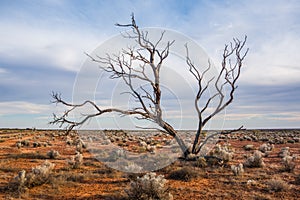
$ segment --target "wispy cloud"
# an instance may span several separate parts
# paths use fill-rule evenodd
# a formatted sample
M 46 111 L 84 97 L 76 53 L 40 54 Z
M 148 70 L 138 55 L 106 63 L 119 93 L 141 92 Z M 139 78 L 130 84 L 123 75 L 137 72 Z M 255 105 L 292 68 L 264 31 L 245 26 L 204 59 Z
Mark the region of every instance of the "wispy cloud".
M 248 35 L 248 44 L 250 51 L 245 63 L 235 101 L 229 109 L 227 116 L 232 126 L 237 125 L 241 121 L 248 120 L 248 125 L 253 126 L 257 123 L 261 125 L 275 126 L 272 120 L 283 126 L 293 126 L 299 122 L 300 108 L 298 104 L 300 97 L 299 91 L 300 61 L 298 54 L 300 46 L 300 2 L 295 0 L 237 1 L 232 0 L 226 1 L 140 1 L 88 1 L 83 3 L 76 1 L 28 1 L 4 1 L 0 3 L 0 89 L 2 93 L 0 97 L 0 115 L 31 113 L 37 115 L 50 112 L 52 108 L 48 106 L 51 90 L 62 92 L 66 98 L 71 99 L 72 88 L 76 73 L 86 58 L 84 51 L 91 52 L 101 43 L 124 29 L 119 29 L 113 26 L 114 22 L 129 23 L 131 11 L 135 13 L 137 21 L 141 27 L 163 27 L 180 31 L 198 42 L 203 46 L 218 67 L 225 43 L 229 42 L 234 37 L 241 37 Z M 192 85 L 193 81 L 188 79 L 177 84 L 183 73 L 174 74 L 166 73 L 167 76 L 162 75 L 163 79 L 162 83 L 169 84 L 181 101 L 186 123 L 194 125 L 194 109 L 189 100 L 195 89 Z M 101 82 L 94 91 L 97 102 L 104 106 L 112 102 L 110 98 L 115 96 L 105 96 L 113 87 L 110 82 Z M 175 103 L 164 105 L 169 113 L 166 117 L 177 119 L 181 118 Z M 172 94 L 166 94 L 163 99 L 167 102 L 172 100 Z M 168 66 L 183 64 L 174 59 Z M 90 86 L 86 82 L 80 89 L 85 89 Z
M 50 28 L 40 29 L 24 25 L 17 22 L 0 22 L 0 30 L 2 34 L 0 38 L 1 45 L 0 50 L 2 63 L 3 62 L 16 65 L 21 65 L 23 64 L 44 67 L 55 67 L 73 71 L 78 71 L 82 62 L 86 57 L 83 51 L 90 51 L 97 43 L 101 42 L 102 38 L 97 38 L 93 35 L 87 32 L 83 32 L 79 30 L 74 32 L 72 30 L 64 29 L 54 30 Z
M 7 70 L 3 68 L 0 68 L 0 74 L 6 74 L 7 72 Z
M 0 102 L 0 115 L 4 115 L 21 114 L 41 114 L 45 112 L 50 110 L 50 106 L 48 105 L 36 104 L 28 102 L 20 101 L 10 101 L 8 102 Z
M 300 38 L 299 40 L 300 26 L 299 22 L 300 12 L 300 3 L 296 1 L 242 1 L 238 2 L 234 1 L 225 1 L 222 3 L 209 2 L 207 5 L 209 11 L 206 17 L 206 23 L 201 20 L 202 14 L 197 11 L 198 7 L 190 15 L 190 19 L 185 27 L 192 36 L 198 40 L 200 44 L 204 46 L 217 65 L 220 65 L 223 46 L 222 44 L 229 42 L 232 37 L 243 38 L 244 35 L 248 35 L 248 44 L 250 51 L 246 61 L 246 67 L 241 78 L 241 82 L 257 85 L 269 85 L 299 83 L 298 79 L 300 66 L 299 57 L 296 52 L 299 52 Z M 293 69 L 288 69 L 288 67 L 293 67 Z

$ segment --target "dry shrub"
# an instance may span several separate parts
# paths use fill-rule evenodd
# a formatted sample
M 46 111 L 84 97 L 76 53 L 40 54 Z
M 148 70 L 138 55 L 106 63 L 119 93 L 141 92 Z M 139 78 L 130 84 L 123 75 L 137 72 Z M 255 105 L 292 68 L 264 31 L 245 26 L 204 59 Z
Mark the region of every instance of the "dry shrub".
M 25 192 L 27 188 L 26 181 L 27 180 L 26 177 L 26 172 L 27 171 L 23 170 L 17 173 L 19 174 L 9 183 L 8 188 L 10 190 L 13 192 L 17 192 L 18 196 L 19 195 Z
M 255 150 L 257 151 L 254 151 L 253 155 L 247 158 L 245 162 L 244 161 L 244 165 L 245 167 L 254 168 L 264 167 L 265 165 L 264 161 L 263 160 L 263 154 L 259 151 Z
M 128 196 L 128 199 L 145 200 L 172 200 L 173 196 L 169 193 L 169 189 L 164 186 L 167 182 L 163 175 L 160 175 L 156 176 L 156 174 L 152 172 L 151 172 L 146 174 L 142 177 L 138 177 L 135 181 L 130 182 L 130 187 L 126 192 Z
M 207 163 L 205 158 L 203 157 L 201 157 L 196 160 L 194 166 L 195 164 L 195 167 L 203 168 L 207 167 L 208 164 Z
M 232 160 L 234 155 L 234 151 L 233 150 L 230 146 L 231 145 L 223 145 L 217 144 L 210 153 L 210 156 L 212 156 L 222 159 L 223 162 L 226 163 Z
M 266 143 L 262 144 L 259 148 L 259 150 L 263 153 L 270 152 L 274 149 L 274 145 L 272 144 L 267 143 L 269 144 L 267 144 Z
M 281 148 L 281 149 L 278 155 L 278 156 L 282 158 L 288 156 L 290 156 L 289 147 L 285 147 Z
M 295 180 L 295 184 L 300 185 L 300 175 L 299 173 Z
M 9 158 L 20 159 L 20 158 L 25 159 L 48 159 L 48 156 L 44 155 L 37 151 L 36 153 L 27 153 L 15 154 L 11 154 L 8 156 Z
M 21 142 L 17 142 L 16 145 L 16 146 L 19 150 L 22 146 Z
M 58 151 L 54 150 L 50 150 L 47 154 L 47 156 L 51 159 L 55 159 L 59 157 L 60 155 Z
M 43 164 L 32 169 L 32 172 L 27 174 L 26 179 L 27 179 L 27 183 L 28 187 L 32 187 L 43 184 L 44 183 L 47 181 L 50 175 L 50 174 L 54 168 L 55 165 L 52 163 L 46 160 Z
M 21 143 L 22 147 L 23 146 L 29 147 L 30 146 L 30 142 L 27 140 L 22 140 Z
M 28 189 L 26 188 L 31 188 L 35 186 L 41 185 L 47 182 L 53 169 L 55 165 L 53 163 L 49 162 L 46 160 L 43 164 L 34 168 L 32 168 L 32 171 L 28 173 L 27 174 L 25 170 L 20 171 L 16 177 L 9 183 L 9 189 L 13 191 L 18 192 L 19 194 L 23 193 Z
M 137 163 L 130 163 L 132 162 L 129 163 L 125 166 L 124 167 L 125 171 L 128 172 L 133 173 L 137 173 L 142 171 L 143 167 L 136 164 Z
M 175 180 L 189 181 L 193 179 L 198 177 L 198 173 L 193 170 L 192 168 L 188 167 L 185 167 L 178 169 L 171 172 L 170 173 L 168 177 L 169 178 Z
M 86 180 L 84 179 L 88 176 L 85 174 L 69 173 L 65 173 L 61 175 L 65 181 L 77 182 L 82 183 Z
M 236 166 L 232 165 L 231 166 L 231 170 L 235 176 L 238 176 L 243 174 L 244 173 L 243 164 L 241 163 Z
M 71 157 L 71 158 L 72 159 L 68 160 L 68 164 L 72 167 L 70 168 L 76 169 L 80 167 L 83 163 L 83 156 L 80 152 L 76 152 L 76 155 Z
M 284 166 L 283 171 L 292 172 L 293 172 L 296 166 L 295 160 L 296 162 L 296 157 L 294 156 L 286 156 L 282 158 L 282 161 Z
M 272 179 L 267 182 L 268 190 L 271 191 L 278 192 L 285 191 L 289 189 L 289 185 L 284 181 L 280 179 Z
M 267 196 L 263 194 L 254 194 L 253 199 L 254 200 L 272 200 L 272 198 Z
M 205 160 L 206 160 L 207 166 L 214 167 L 218 167 L 224 165 L 223 159 L 219 158 L 215 156 L 204 156 Z
M 249 151 L 254 149 L 254 145 L 253 144 L 249 144 L 244 146 L 243 147 L 245 151 Z

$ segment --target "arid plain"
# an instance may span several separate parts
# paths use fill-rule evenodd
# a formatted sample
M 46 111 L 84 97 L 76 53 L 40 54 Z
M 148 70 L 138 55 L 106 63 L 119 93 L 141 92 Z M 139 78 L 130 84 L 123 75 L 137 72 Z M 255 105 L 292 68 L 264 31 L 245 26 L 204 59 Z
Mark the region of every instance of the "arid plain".
M 154 172 L 158 175 L 163 175 L 166 180 L 164 192 L 168 192 L 174 199 L 261 199 L 300 199 L 300 130 L 247 130 L 220 137 L 216 145 L 209 153 L 210 157 L 205 159 L 201 158 L 188 161 L 179 159 L 168 166 Z M 1 129 L 0 134 L 0 199 L 129 199 L 128 194 L 133 182 L 145 174 L 138 174 L 128 173 L 109 168 L 103 162 L 99 162 L 89 151 L 89 149 L 75 132 L 67 135 L 62 131 L 53 130 L 11 129 Z M 155 133 L 148 137 L 140 137 L 134 136 L 128 131 L 105 131 L 107 142 L 134 152 L 158 152 L 172 146 L 171 139 L 162 133 Z M 118 159 L 118 155 L 107 155 L 107 162 Z M 239 164 L 243 164 L 243 171 L 237 171 Z M 208 158 L 221 157 L 217 162 Z M 44 166 L 47 171 L 41 171 Z

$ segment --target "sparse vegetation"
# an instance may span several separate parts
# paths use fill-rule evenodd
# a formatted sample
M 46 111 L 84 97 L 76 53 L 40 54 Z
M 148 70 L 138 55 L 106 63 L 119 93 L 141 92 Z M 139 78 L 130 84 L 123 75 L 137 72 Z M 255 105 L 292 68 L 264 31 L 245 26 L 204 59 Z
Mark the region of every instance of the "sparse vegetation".
M 36 153 L 29 153 L 13 154 L 9 155 L 8 157 L 16 159 L 48 159 L 48 156 L 44 155 L 39 152 L 34 152 Z
M 167 177 L 174 180 L 176 180 L 189 181 L 193 179 L 198 177 L 198 173 L 193 169 L 190 167 L 182 167 L 184 168 L 180 168 L 170 172 L 169 176 Z
M 40 144 L 42 143 L 37 142 L 33 142 L 33 147 L 35 148 L 43 146 Z
M 297 185 L 300 185 L 300 175 L 299 173 L 296 177 L 295 182 Z
M 281 148 L 281 149 L 278 155 L 279 157 L 283 158 L 287 156 L 290 156 L 289 147 L 285 147 Z
M 210 153 L 210 155 L 216 157 L 220 159 L 225 163 L 226 163 L 232 160 L 234 155 L 234 151 L 233 150 L 230 146 L 229 144 L 221 146 L 220 144 L 217 144 Z
M 76 152 L 76 155 L 71 157 L 70 161 L 69 159 L 68 162 L 69 166 L 74 169 L 76 169 L 80 167 L 83 163 L 83 156 L 80 152 Z
M 26 146 L 26 147 L 30 146 L 30 142 L 27 140 L 22 140 L 21 142 L 22 146 Z
M 141 170 L 144 168 L 140 166 L 135 163 L 129 163 L 128 165 L 124 167 L 127 172 L 132 172 L 136 173 L 141 171 Z
M 249 145 L 245 145 L 243 148 L 247 151 L 254 150 L 254 145 L 252 144 L 247 144 Z
M 173 198 L 168 189 L 166 186 L 167 181 L 162 174 L 157 176 L 155 173 L 151 172 L 146 174 L 142 177 L 138 177 L 135 181 L 130 182 L 130 187 L 126 192 L 128 196 L 128 199 L 147 200 L 172 200 Z
M 231 165 L 231 170 L 235 176 L 238 176 L 243 174 L 244 172 L 243 164 L 241 163 L 236 166 L 234 165 Z
M 295 162 L 297 158 L 295 157 L 297 156 L 287 156 L 289 155 L 286 156 L 282 158 L 283 166 L 284 166 L 283 171 L 292 172 L 293 172 L 296 166 L 296 163 Z
M 49 178 L 50 175 L 54 167 L 54 164 L 50 162 L 46 161 L 41 165 L 33 168 L 32 168 L 31 172 L 27 173 L 26 172 L 25 170 L 20 171 L 16 177 L 9 183 L 9 189 L 20 194 L 26 191 L 28 187 L 29 188 L 33 188 L 32 187 L 44 184 Z
M 0 199 L 57 199 L 65 198 L 72 199 L 127 199 L 131 199 L 124 190 L 126 187 L 129 191 L 128 183 L 137 181 L 138 177 L 142 178 L 142 174 L 120 172 L 106 166 L 92 157 L 89 151 L 84 151 L 84 161 L 79 165 L 75 164 L 75 158 L 79 153 L 74 154 L 70 162 L 64 162 L 64 158 L 70 158 L 76 150 L 78 135 L 72 133 L 67 136 L 53 131 L 38 132 L 27 134 L 25 130 L 22 134 L 14 131 L 15 136 L 5 135 L 0 137 L 6 140 L 1 144 L 0 175 Z M 166 195 L 168 199 L 167 193 L 171 193 L 174 199 L 231 199 L 239 197 L 246 199 L 276 199 L 283 196 L 289 200 L 300 196 L 300 190 L 299 159 L 296 159 L 300 143 L 286 143 L 284 146 L 274 143 L 275 148 L 271 152 L 269 157 L 264 157 L 260 149 L 260 145 L 268 142 L 260 142 L 260 137 L 265 141 L 267 137 L 262 134 L 269 134 L 268 137 L 275 141 L 277 137 L 281 141 L 291 137 L 295 138 L 296 134 L 291 131 L 270 133 L 263 131 L 256 135 L 258 143 L 252 140 L 251 144 L 261 153 L 266 168 L 245 168 L 242 174 L 241 165 L 249 157 L 254 156 L 255 151 L 247 151 L 242 147 L 249 143 L 248 139 L 241 143 L 239 138 L 248 138 L 250 130 L 220 138 L 220 147 L 226 146 L 230 142 L 229 150 L 235 149 L 233 159 L 226 164 L 222 164 L 223 160 L 211 155 L 197 158 L 192 161 L 178 160 L 157 172 L 170 180 L 165 185 Z M 135 172 L 142 168 L 130 161 L 131 157 L 124 151 L 115 151 L 114 155 L 125 170 Z M 56 167 L 43 176 L 37 174 L 41 174 L 38 166 L 42 166 L 46 159 L 50 158 L 50 152 L 59 152 L 59 159 L 50 160 Z M 129 149 L 134 146 L 139 147 L 137 139 L 127 132 L 127 136 L 130 140 L 126 138 L 125 133 L 118 132 L 113 138 L 119 137 L 121 141 L 126 140 L 133 144 L 125 147 Z M 102 158 L 109 158 L 109 154 L 105 154 L 105 150 L 95 148 L 94 154 Z M 22 145 L 20 149 L 16 148 L 15 143 L 25 140 L 31 143 L 28 147 Z M 281 147 L 290 147 L 283 150 L 288 157 L 278 157 Z M 154 145 L 153 139 L 145 137 L 143 141 L 150 145 Z M 75 142 L 71 145 L 65 145 L 66 136 Z M 171 149 L 172 143 L 164 143 L 160 142 L 163 147 L 156 151 L 164 150 L 164 144 Z M 38 149 L 32 147 L 33 141 L 42 144 Z M 188 168 L 188 172 L 176 173 L 184 168 Z M 162 135 L 159 141 L 167 141 L 166 136 Z M 52 147 L 44 146 L 48 141 L 52 142 Z M 291 162 L 290 157 L 296 157 Z M 76 165 L 80 167 L 73 170 Z M 105 140 L 111 140 L 108 136 Z M 219 193 L 226 190 L 226 193 Z M 215 149 L 220 149 L 218 145 Z M 205 168 L 204 170 L 198 168 Z
M 257 151 L 254 151 L 253 155 L 249 156 L 244 163 L 245 168 L 246 167 L 253 168 L 259 167 L 257 168 L 262 167 L 266 166 L 265 165 L 263 158 L 263 154 L 259 151 L 255 150 Z
M 31 173 L 28 173 L 26 176 L 26 184 L 28 187 L 32 187 L 40 185 L 46 182 L 48 179 L 51 173 L 54 168 L 55 165 L 52 163 L 46 160 L 43 164 L 32 169 Z
M 54 150 L 50 150 L 47 154 L 47 156 L 51 159 L 55 159 L 59 157 L 60 155 L 58 151 Z
M 196 159 L 195 164 L 196 167 L 203 168 L 207 167 L 208 165 L 205 158 L 203 157 L 199 157 L 201 158 Z
M 274 145 L 272 144 L 267 143 L 269 144 L 267 144 L 266 143 L 262 144 L 259 148 L 259 150 L 263 153 L 270 152 L 274 149 Z
M 279 192 L 284 191 L 288 189 L 289 189 L 289 185 L 284 181 L 280 179 L 276 178 L 278 179 L 272 179 L 267 182 L 268 190 L 271 191 Z

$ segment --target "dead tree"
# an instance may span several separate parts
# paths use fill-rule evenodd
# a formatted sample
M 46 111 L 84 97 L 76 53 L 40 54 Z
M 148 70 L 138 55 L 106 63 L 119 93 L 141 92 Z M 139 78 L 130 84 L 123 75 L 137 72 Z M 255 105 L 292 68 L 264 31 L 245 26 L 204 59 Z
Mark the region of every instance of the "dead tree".
M 148 32 L 140 30 L 136 23 L 134 16 L 132 14 L 132 19 L 130 24 L 115 24 L 119 27 L 128 27 L 132 29 L 131 33 L 124 34 L 123 37 L 134 40 L 137 47 L 129 47 L 125 49 L 118 55 L 106 55 L 106 57 L 94 57 L 88 54 L 87 55 L 92 61 L 100 64 L 101 69 L 110 74 L 110 79 L 121 79 L 124 84 L 128 86 L 128 92 L 139 104 L 139 106 L 126 110 L 115 108 L 108 108 L 102 109 L 91 100 L 87 100 L 81 104 L 74 104 L 64 101 L 58 93 L 53 93 L 52 96 L 54 100 L 53 103 L 62 104 L 68 108 L 66 112 L 60 116 L 54 114 L 54 118 L 51 124 L 66 125 L 67 132 L 85 123 L 90 119 L 104 114 L 113 112 L 128 116 L 131 115 L 141 120 L 148 120 L 156 124 L 165 132 L 169 135 L 175 138 L 185 157 L 190 154 L 198 154 L 201 149 L 209 139 L 217 134 L 227 134 L 241 129 L 241 128 L 230 131 L 217 133 L 210 135 L 200 144 L 200 138 L 203 128 L 207 123 L 211 119 L 225 108 L 233 101 L 234 93 L 237 87 L 236 83 L 240 75 L 244 59 L 248 51 L 242 52 L 246 42 L 246 36 L 243 41 L 236 39 L 229 45 L 226 45 L 223 54 L 222 67 L 217 77 L 215 77 L 204 83 L 205 74 L 212 68 L 209 62 L 208 67 L 202 74 L 193 63 L 189 56 L 188 45 L 186 45 L 186 62 L 190 72 L 197 81 L 198 85 L 198 91 L 194 100 L 199 122 L 192 149 L 189 149 L 173 127 L 163 119 L 161 104 L 161 97 L 160 74 L 161 68 L 164 62 L 169 55 L 170 48 L 175 41 L 168 41 L 163 49 L 158 48 L 164 37 L 164 32 L 162 32 L 159 39 L 154 42 L 149 40 Z M 79 121 L 70 120 L 68 116 L 71 112 L 88 104 L 94 108 L 95 112 L 86 115 Z M 206 104 L 200 108 L 199 103 L 210 84 L 214 84 L 216 91 L 210 98 L 206 100 Z M 210 115 L 204 116 L 205 111 L 210 105 L 213 100 L 218 100 L 218 105 Z M 225 86 L 230 86 L 229 97 L 227 100 L 224 91 Z M 137 89 L 133 83 L 136 79 L 141 83 Z M 143 87 L 146 84 L 150 85 L 151 89 Z M 140 64 L 133 66 L 133 62 Z M 234 62 L 231 61 L 234 56 Z
M 194 77 L 197 81 L 198 85 L 198 91 L 194 101 L 195 108 L 197 112 L 198 118 L 198 127 L 193 144 L 191 153 L 198 154 L 201 149 L 206 142 L 205 141 L 200 144 L 200 138 L 203 128 L 207 123 L 211 119 L 216 115 L 226 108 L 232 102 L 234 98 L 234 93 L 237 87 L 236 83 L 240 75 L 244 60 L 248 52 L 248 48 L 245 52 L 242 52 L 246 42 L 247 38 L 246 35 L 243 41 L 234 38 L 230 45 L 225 45 L 222 57 L 221 69 L 217 77 L 213 77 L 204 84 L 204 80 L 205 74 L 211 69 L 211 64 L 208 60 L 208 66 L 206 70 L 201 73 L 198 69 L 193 63 L 189 56 L 188 46 L 186 44 L 186 62 L 189 67 L 189 71 Z M 213 81 L 216 92 L 209 97 L 203 107 L 199 108 L 199 103 L 202 99 L 203 95 L 207 90 L 209 86 Z M 217 105 L 213 111 L 205 116 L 203 115 L 213 100 L 219 101 Z M 228 134 L 242 129 L 242 125 L 240 128 L 233 130 L 225 132 L 217 133 L 215 134 Z M 224 87 L 229 87 L 229 98 L 226 98 Z M 213 134 L 206 138 L 206 140 L 215 135 Z M 234 57 L 234 60 L 231 58 Z

